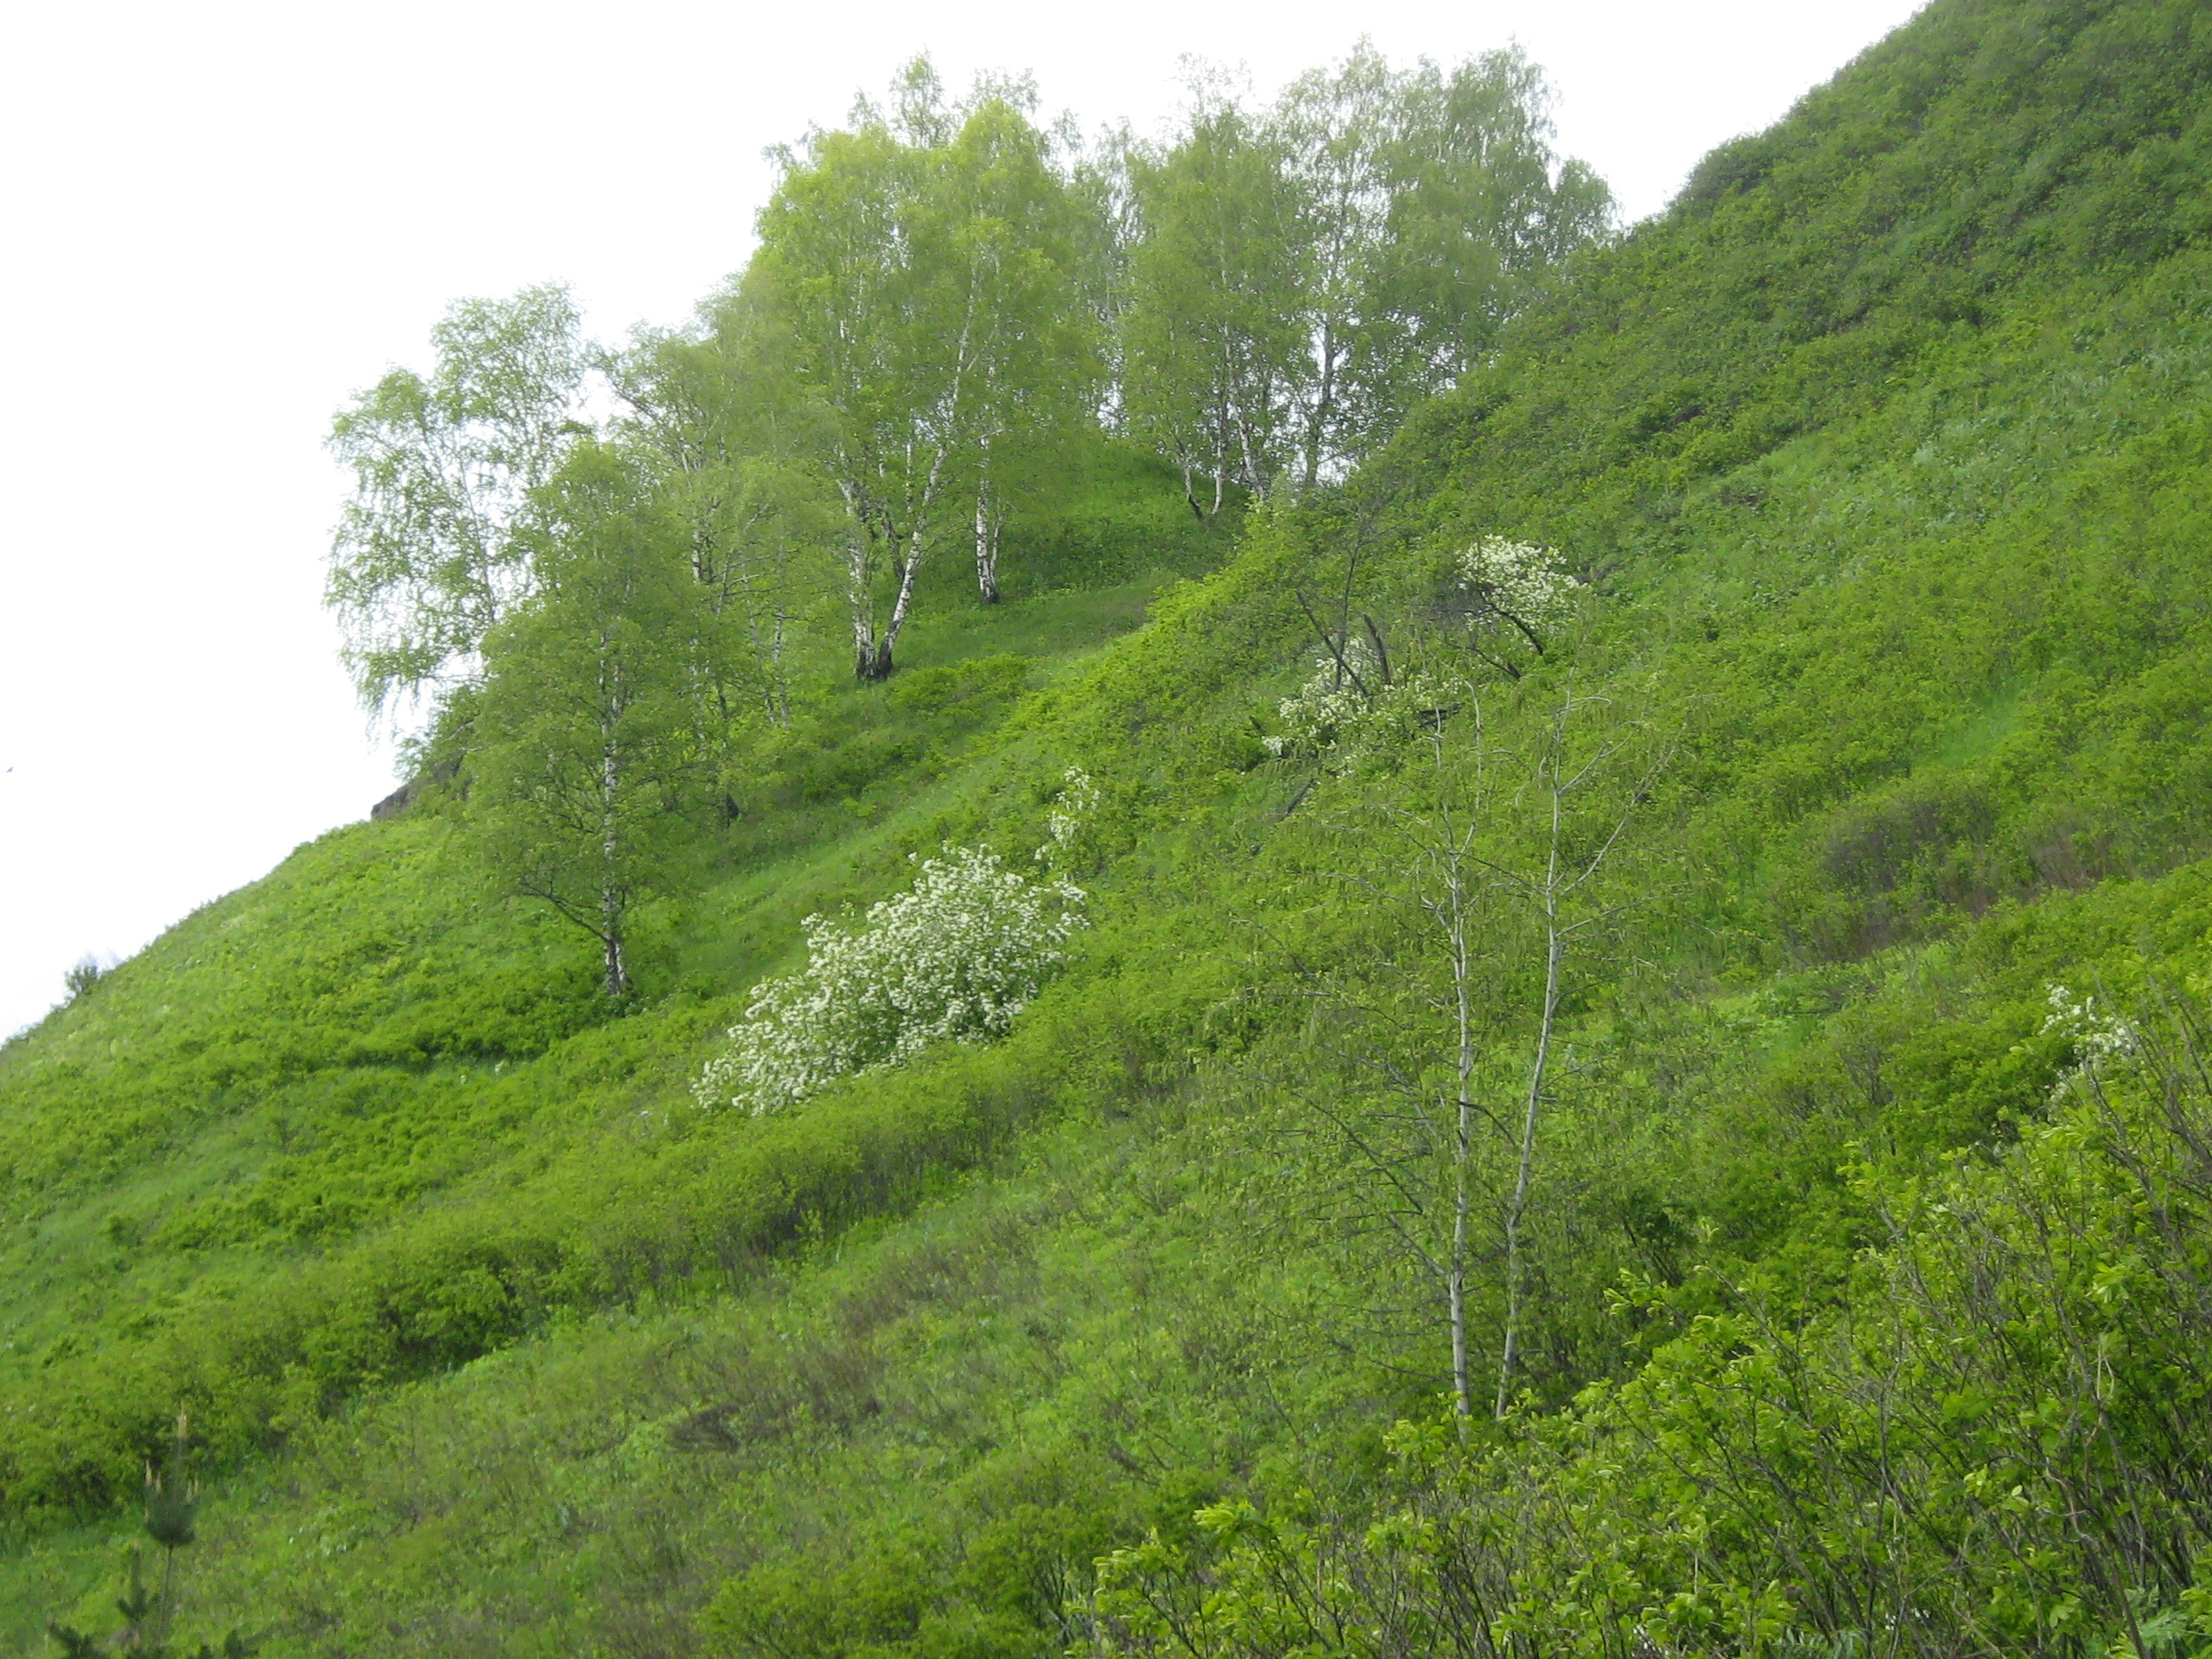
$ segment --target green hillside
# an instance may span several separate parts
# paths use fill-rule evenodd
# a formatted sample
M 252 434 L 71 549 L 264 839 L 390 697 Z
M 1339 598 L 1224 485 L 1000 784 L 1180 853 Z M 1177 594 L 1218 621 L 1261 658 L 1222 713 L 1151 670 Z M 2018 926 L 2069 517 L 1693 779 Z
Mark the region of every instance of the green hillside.
M 41 1652 L 49 1619 L 105 1632 L 148 1467 L 188 1409 L 200 1537 L 178 1553 L 180 1639 L 242 1629 L 269 1654 L 861 1655 L 2212 1653 L 2212 14 L 2175 0 L 1940 0 L 1767 131 L 1715 152 L 1668 213 L 1540 275 L 1477 364 L 1338 482 L 1190 511 L 1189 471 L 1103 442 L 1007 524 L 1005 599 L 984 606 L 958 568 L 931 572 L 888 679 L 845 678 L 841 645 L 800 667 L 798 713 L 749 750 L 735 812 L 699 818 L 629 934 L 636 989 L 610 1001 L 598 944 L 485 873 L 464 724 L 443 727 L 407 812 L 335 831 L 181 925 L 0 1052 L 0 1652 Z M 1063 850 L 1090 925 L 1003 1039 L 944 1044 L 764 1115 L 701 1108 L 691 1088 L 759 981 L 804 961 L 802 918 L 895 896 L 944 846 Z M 1487 538 L 1554 552 L 1511 605 Z

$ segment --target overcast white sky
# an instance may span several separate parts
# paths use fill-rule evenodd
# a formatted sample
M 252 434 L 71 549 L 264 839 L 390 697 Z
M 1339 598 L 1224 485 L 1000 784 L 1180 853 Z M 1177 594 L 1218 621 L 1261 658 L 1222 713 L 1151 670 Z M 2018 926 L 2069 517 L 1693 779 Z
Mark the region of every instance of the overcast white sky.
M 318 602 L 327 534 L 344 485 L 320 447 L 331 411 L 393 361 L 423 362 L 427 330 L 450 299 L 567 279 L 603 338 L 642 320 L 673 322 L 742 259 L 770 176 L 761 148 L 841 119 L 856 90 L 880 90 L 900 60 L 926 48 L 956 89 L 981 67 L 1034 70 L 1048 109 L 1152 128 L 1173 110 L 1180 54 L 1243 64 L 1261 93 L 1368 36 L 1391 57 L 1453 59 L 1517 39 L 1553 77 L 1562 148 L 1595 163 L 1635 218 L 1658 209 L 1713 144 L 1764 125 L 1916 9 L 1913 0 L 1374 0 L 1346 6 L 1277 0 L 792 5 L 388 0 L 367 5 L 23 0 L 0 23 L 0 1035 L 37 1018 L 59 996 L 61 971 L 88 953 L 126 956 L 196 905 L 261 874 L 300 841 L 358 816 L 392 784 L 389 756 L 368 743 Z

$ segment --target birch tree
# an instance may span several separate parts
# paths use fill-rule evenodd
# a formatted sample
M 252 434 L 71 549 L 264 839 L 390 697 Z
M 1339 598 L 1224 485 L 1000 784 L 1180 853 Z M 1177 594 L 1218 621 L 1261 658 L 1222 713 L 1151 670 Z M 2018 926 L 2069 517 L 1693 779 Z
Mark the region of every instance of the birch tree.
M 747 281 L 790 330 L 795 362 L 834 415 L 830 472 L 851 526 L 844 577 L 856 676 L 866 681 L 889 676 L 951 459 L 949 420 L 958 410 L 968 350 L 956 327 L 950 341 L 935 341 L 943 302 L 941 275 L 912 237 L 919 158 L 881 116 L 872 112 L 855 130 L 814 133 L 801 151 L 783 153 L 783 178 L 759 221 L 760 243 Z M 888 620 L 879 613 L 877 588 L 887 567 L 895 590 Z
M 930 239 L 942 243 L 971 299 L 963 310 L 972 360 L 962 433 L 967 484 L 973 492 L 976 567 L 978 593 L 986 604 L 999 601 L 999 540 L 1022 453 L 1091 418 L 1100 370 L 1096 328 L 1085 295 L 1086 203 L 1055 166 L 1051 140 L 1030 118 L 1034 93 L 1024 83 L 987 89 L 969 109 L 953 138 L 933 155 L 931 184 L 922 201 Z
M 1315 70 L 1294 81 L 1277 100 L 1268 122 L 1284 160 L 1285 175 L 1296 194 L 1304 250 L 1301 314 L 1309 362 L 1300 380 L 1296 421 L 1301 483 L 1309 489 L 1348 453 L 1347 432 L 1356 426 L 1356 388 L 1346 385 L 1371 305 L 1376 267 L 1388 234 L 1397 178 L 1393 163 L 1406 112 L 1400 80 L 1374 49 L 1364 43 L 1335 73 Z
M 886 678 L 913 602 L 916 577 L 950 528 L 955 491 L 969 494 L 982 597 L 997 598 L 997 540 L 1004 514 L 1003 455 L 1010 438 L 1088 400 L 1096 351 L 1084 326 L 1075 196 L 1051 164 L 1050 144 L 1021 108 L 1025 88 L 985 86 L 967 110 L 950 109 L 923 60 L 902 78 L 892 114 L 864 103 L 847 131 L 818 132 L 783 158 L 784 175 L 760 221 L 761 246 L 747 279 L 789 328 L 794 364 L 835 415 L 831 473 L 854 528 L 846 579 L 858 677 Z M 877 586 L 888 577 L 889 615 L 879 613 Z
M 687 570 L 686 529 L 656 494 L 650 469 L 638 455 L 597 442 L 581 445 L 540 492 L 533 553 L 539 578 L 536 590 L 486 638 L 484 682 L 472 697 L 470 826 L 491 865 L 514 893 L 542 902 L 598 941 L 606 994 L 619 999 L 630 989 L 629 916 L 638 902 L 661 888 L 696 757 L 684 645 L 696 594 Z
M 1430 1011 L 1442 1016 L 1442 1043 L 1430 1055 L 1396 1058 L 1386 1071 L 1409 1104 L 1434 1174 L 1419 1259 L 1442 1294 L 1455 1408 L 1464 1421 L 1484 1403 L 1499 1418 L 1509 1409 L 1526 1344 L 1530 1225 L 1556 1063 L 1565 972 L 1617 912 L 1621 895 L 1607 880 L 1656 763 L 1640 723 L 1620 720 L 1612 699 L 1577 690 L 1571 676 L 1517 741 L 1501 735 L 1471 689 L 1465 710 L 1424 730 L 1411 791 L 1380 809 L 1382 843 L 1396 867 L 1370 882 L 1419 915 L 1437 990 Z M 1472 1279 L 1487 1267 L 1495 1288 L 1494 1382 L 1484 1402 L 1475 1376 Z
M 1541 71 L 1516 48 L 1484 54 L 1446 70 L 1423 58 L 1398 82 L 1398 128 L 1382 158 L 1389 183 L 1387 220 L 1368 265 L 1355 345 L 1347 365 L 1347 445 L 1373 447 L 1418 404 L 1447 387 L 1490 350 L 1499 329 L 1558 266 L 1610 235 L 1614 206 L 1608 188 L 1586 164 L 1554 151 L 1549 90 Z
M 785 727 L 791 720 L 793 661 L 800 632 L 832 581 L 852 531 L 825 469 L 832 439 L 832 416 L 791 366 L 778 323 L 741 290 L 724 295 L 691 331 L 644 335 L 608 366 L 627 411 L 620 429 L 653 473 L 653 488 L 684 534 L 694 600 L 687 638 L 700 749 L 719 775 L 724 816 L 736 815 L 737 774 L 743 771 L 747 735 L 761 725 Z
M 1303 253 L 1301 309 L 1308 359 L 1295 409 L 1301 483 L 1309 487 L 1385 440 L 1415 404 L 1444 388 L 1475 362 L 1544 272 L 1605 233 L 1611 203 L 1605 188 L 1584 165 L 1554 156 L 1544 78 L 1517 50 L 1487 54 L 1444 71 L 1426 58 L 1400 72 L 1364 41 L 1342 64 L 1299 77 L 1276 99 L 1265 121 L 1296 197 Z
M 1528 1285 L 1527 1228 L 1558 1028 L 1564 972 L 1570 951 L 1579 951 L 1627 903 L 1603 884 L 1637 811 L 1650 799 L 1650 787 L 1671 756 L 1640 719 L 1626 718 L 1612 695 L 1579 690 L 1571 668 L 1542 715 L 1517 785 L 1515 806 L 1530 820 L 1535 832 L 1521 850 L 1477 855 L 1474 867 L 1526 915 L 1540 945 L 1540 981 L 1512 1141 L 1512 1176 L 1499 1223 L 1504 1302 L 1493 1415 L 1502 1419 L 1508 1411 L 1521 1359 Z M 1458 1167 L 1470 1165 L 1466 1140 L 1472 1121 L 1464 1019 L 1458 1045 L 1460 1072 Z M 1465 1361 L 1462 1296 L 1456 1330 L 1456 1380 L 1462 1416 L 1471 1406 Z M 1437 915 L 1436 892 L 1421 901 Z M 1456 906 L 1446 886 L 1446 912 Z
M 1309 1099 L 1347 1172 L 1346 1220 L 1387 1237 L 1433 1293 L 1448 1340 L 1452 1401 L 1463 1423 L 1483 1408 L 1502 1416 L 1526 1363 L 1531 1222 L 1539 1193 L 1564 1002 L 1571 966 L 1597 948 L 1608 924 L 1632 896 L 1624 881 L 1632 827 L 1669 755 L 1646 710 L 1580 686 L 1570 664 L 1552 682 L 1490 687 L 1449 666 L 1389 676 L 1385 654 L 1350 638 L 1332 642 L 1308 685 L 1282 705 L 1292 736 L 1273 748 L 1333 777 L 1335 806 L 1320 830 L 1336 849 L 1365 855 L 1334 875 L 1372 903 L 1384 936 L 1382 966 L 1309 970 L 1309 990 L 1349 1023 L 1331 1045 L 1347 1064 L 1348 1091 Z M 1489 1383 L 1479 1381 L 1483 1347 L 1493 1355 Z
M 1387 438 L 1410 410 L 1471 367 L 1547 271 L 1607 231 L 1610 197 L 1588 167 L 1553 154 L 1543 77 L 1519 52 L 1492 53 L 1445 71 L 1426 59 L 1400 71 L 1364 42 L 1342 63 L 1298 77 L 1266 108 L 1249 112 L 1213 83 L 1198 87 L 1183 131 L 1164 149 L 1134 149 L 1127 162 L 1133 240 L 1126 255 L 1121 354 L 1123 415 L 1130 429 L 1178 462 L 1198 516 L 1217 510 L 1231 485 L 1262 493 L 1281 478 L 1302 489 L 1335 478 Z M 1196 489 L 1200 475 L 1212 481 L 1212 508 Z
M 1128 258 L 1128 290 L 1122 346 L 1124 418 L 1132 432 L 1171 458 L 1181 472 L 1186 499 L 1200 521 L 1219 513 L 1233 486 L 1264 495 L 1285 463 L 1293 399 L 1306 363 L 1301 316 L 1304 281 L 1297 203 L 1277 149 L 1247 113 L 1216 91 L 1202 91 L 1184 136 L 1165 153 L 1132 157 L 1129 180 L 1141 231 Z
M 329 444 L 355 480 L 334 538 L 325 602 L 338 613 L 345 640 L 345 657 L 365 704 L 377 714 L 409 695 L 439 695 L 477 677 L 483 640 L 535 588 L 536 576 L 529 529 L 534 493 L 550 478 L 584 428 L 576 406 L 587 364 L 576 310 L 564 287 L 525 288 L 511 299 L 459 301 L 431 333 L 436 364 L 427 376 L 396 367 L 334 417 Z

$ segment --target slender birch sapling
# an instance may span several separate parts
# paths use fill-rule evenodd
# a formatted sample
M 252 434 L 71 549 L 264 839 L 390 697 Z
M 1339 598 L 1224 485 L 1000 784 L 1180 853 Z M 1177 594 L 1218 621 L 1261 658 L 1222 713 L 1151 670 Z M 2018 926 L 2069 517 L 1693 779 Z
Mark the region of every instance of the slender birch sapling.
M 1541 945 L 1541 984 L 1513 1149 L 1513 1177 L 1500 1221 L 1504 1307 L 1493 1415 L 1502 1419 L 1510 1407 L 1524 1333 L 1528 1274 L 1526 1232 L 1567 956 L 1585 945 L 1622 906 L 1605 885 L 1638 810 L 1650 799 L 1650 787 L 1671 756 L 1640 718 L 1624 718 L 1615 695 L 1579 690 L 1571 667 L 1541 722 L 1518 794 L 1535 821 L 1536 835 L 1525 853 L 1481 858 L 1483 872 L 1531 919 Z M 1460 1410 L 1469 1410 L 1462 1386 Z
M 1469 1276 L 1482 1259 L 1495 1260 L 1500 1303 L 1493 1415 L 1508 1411 L 1526 1339 L 1530 1225 L 1567 968 L 1619 909 L 1612 878 L 1633 819 L 1664 760 L 1641 720 L 1621 718 L 1616 698 L 1580 691 L 1570 671 L 1546 704 L 1522 712 L 1519 742 L 1503 738 L 1470 683 L 1461 710 L 1428 722 L 1404 794 L 1382 810 L 1398 867 L 1385 879 L 1424 919 L 1429 953 L 1442 970 L 1438 1011 L 1444 1014 L 1444 1241 L 1430 1262 L 1443 1292 L 1450 1339 L 1454 1406 L 1463 1422 L 1475 1414 Z M 1480 1210 L 1494 1203 L 1496 1249 L 1485 1251 L 1476 1236 Z
M 658 496 L 645 461 L 612 446 L 591 443 L 580 447 L 543 495 L 539 591 L 488 640 L 486 682 L 471 708 L 473 751 L 469 822 L 488 860 L 512 892 L 545 903 L 599 942 L 606 994 L 617 999 L 631 988 L 627 921 L 635 903 L 665 886 L 674 830 L 688 802 L 696 754 L 687 638 L 696 619 L 697 590 L 688 572 L 683 527 Z
M 1367 1195 L 1353 1199 L 1360 1226 L 1387 1234 L 1439 1294 L 1449 1339 L 1453 1406 L 1463 1424 L 1476 1415 L 1477 1279 L 1488 1263 L 1497 1309 L 1493 1414 L 1508 1411 L 1527 1342 L 1530 1229 L 1567 973 L 1617 911 L 1630 829 L 1668 755 L 1641 708 L 1624 708 L 1619 693 L 1583 690 L 1571 661 L 1547 682 L 1511 677 L 1489 690 L 1465 674 L 1417 670 L 1388 675 L 1380 634 L 1332 639 L 1311 679 L 1278 710 L 1286 730 L 1269 745 L 1278 756 L 1307 759 L 1345 787 L 1332 837 L 1380 861 L 1338 877 L 1414 923 L 1384 986 L 1354 989 L 1355 976 L 1321 977 L 1314 991 L 1350 1014 L 1366 1036 L 1348 1040 L 1342 1053 L 1356 1072 L 1380 1078 L 1396 1106 L 1364 1116 L 1348 1101 L 1320 1106 Z M 1573 600 L 1542 550 L 1500 543 L 1485 566 L 1514 616 L 1489 618 L 1536 653 L 1555 643 Z M 1412 1014 L 1396 1008 L 1404 984 L 1421 986 Z

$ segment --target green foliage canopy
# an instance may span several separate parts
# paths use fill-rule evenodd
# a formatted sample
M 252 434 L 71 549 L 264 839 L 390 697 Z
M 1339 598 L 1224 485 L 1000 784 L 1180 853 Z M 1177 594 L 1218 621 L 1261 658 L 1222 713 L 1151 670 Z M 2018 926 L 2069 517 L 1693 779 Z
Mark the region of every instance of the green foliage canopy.
M 536 592 L 487 638 L 485 682 L 465 705 L 473 781 L 468 819 L 486 854 L 514 891 L 544 902 L 600 942 L 608 995 L 627 992 L 626 921 L 633 904 L 660 881 L 699 766 L 692 680 L 699 664 L 700 586 L 690 579 L 682 529 L 639 459 L 608 444 L 580 443 L 541 493 Z
M 458 302 L 431 333 L 437 363 L 428 378 L 395 368 L 334 419 L 329 444 L 356 480 L 335 537 L 327 595 L 346 631 L 346 658 L 367 706 L 380 712 L 393 699 L 469 679 L 486 635 L 535 583 L 527 532 L 532 493 L 550 479 L 576 433 L 575 401 L 586 368 L 577 312 L 564 287 L 525 288 L 510 300 Z

